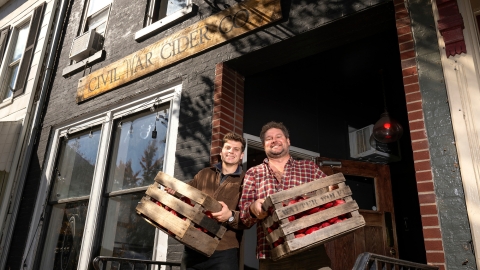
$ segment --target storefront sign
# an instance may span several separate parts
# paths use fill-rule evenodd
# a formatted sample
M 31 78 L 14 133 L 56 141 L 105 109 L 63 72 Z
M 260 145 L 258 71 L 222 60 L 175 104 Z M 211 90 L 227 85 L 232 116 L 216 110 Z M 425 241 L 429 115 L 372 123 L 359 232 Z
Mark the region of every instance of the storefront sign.
M 248 0 L 220 12 L 190 26 L 147 47 L 91 73 L 79 80 L 76 99 L 77 103 L 84 101 L 153 72 L 183 59 L 199 53 L 205 50 L 280 19 L 282 18 L 280 0 Z

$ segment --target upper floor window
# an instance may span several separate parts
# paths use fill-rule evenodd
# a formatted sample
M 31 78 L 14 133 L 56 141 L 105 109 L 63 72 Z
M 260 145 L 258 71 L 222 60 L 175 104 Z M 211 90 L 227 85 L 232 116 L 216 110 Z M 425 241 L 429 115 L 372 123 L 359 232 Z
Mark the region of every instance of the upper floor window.
M 5 78 L 8 78 L 4 83 L 3 97 L 4 99 L 12 97 L 14 92 L 20 65 L 22 58 L 23 57 L 29 31 L 29 23 L 25 23 L 25 24 L 21 26 L 14 30 L 12 38 L 13 44 L 13 49 L 7 59 L 6 65 L 8 65 Z
M 32 15 L 28 20 L 24 20 L 15 25 L 3 28 L 0 32 L 0 54 L 6 48 L 5 53 L 0 55 L 0 61 L 2 64 L 0 70 L 0 103 L 6 99 L 11 99 L 23 94 L 25 90 L 29 76 L 30 67 L 33 63 L 35 51 L 35 47 L 39 36 L 46 4 L 44 3 L 35 8 Z
M 148 0 L 144 28 L 139 31 L 135 34 L 135 40 L 142 40 L 161 31 L 194 15 L 197 9 L 191 0 Z
M 86 32 L 94 28 L 100 34 L 104 35 L 108 18 L 109 12 L 109 7 L 112 1 L 113 0 L 89 0 L 85 21 L 84 19 L 84 25 L 82 33 Z
M 157 22 L 157 21 L 166 17 L 186 7 L 187 7 L 187 0 L 151 0 L 149 8 L 149 13 L 147 17 L 147 25 Z

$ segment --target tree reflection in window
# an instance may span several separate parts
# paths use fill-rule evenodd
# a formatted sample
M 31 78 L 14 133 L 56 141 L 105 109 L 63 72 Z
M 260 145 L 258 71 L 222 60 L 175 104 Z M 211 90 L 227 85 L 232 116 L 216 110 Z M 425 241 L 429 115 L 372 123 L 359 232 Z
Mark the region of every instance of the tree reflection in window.
M 108 185 L 108 192 L 122 190 L 150 185 L 154 182 L 154 178 L 159 171 L 163 170 L 163 166 L 165 150 L 165 140 L 167 132 L 168 118 L 166 111 L 150 112 L 145 113 L 129 118 L 123 120 L 121 125 L 115 130 L 113 151 L 110 166 L 110 175 Z M 151 136 L 155 129 L 157 136 Z

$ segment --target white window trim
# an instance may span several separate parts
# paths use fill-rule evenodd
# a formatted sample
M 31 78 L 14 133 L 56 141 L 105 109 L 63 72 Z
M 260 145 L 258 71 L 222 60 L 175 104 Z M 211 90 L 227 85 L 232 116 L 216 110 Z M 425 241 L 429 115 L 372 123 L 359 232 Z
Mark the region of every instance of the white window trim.
M 67 132 L 71 133 L 88 129 L 92 126 L 102 125 L 99 146 L 90 197 L 85 224 L 84 238 L 82 242 L 77 269 L 82 270 L 88 270 L 92 259 L 90 255 L 92 250 L 94 241 L 93 237 L 97 229 L 98 210 L 100 206 L 105 174 L 108 164 L 108 152 L 110 147 L 111 131 L 115 120 L 149 108 L 155 104 L 170 102 L 167 140 L 165 149 L 164 168 L 165 173 L 172 175 L 174 174 L 176 144 L 177 140 L 179 120 L 180 100 L 182 89 L 182 83 L 175 85 L 126 103 L 105 109 L 101 112 L 95 113 L 80 120 L 63 124 L 55 129 L 53 137 L 50 142 L 51 147 L 46 154 L 48 158 L 38 191 L 38 194 L 32 219 L 32 224 L 39 224 L 30 227 L 26 245 L 36 247 L 25 251 L 22 261 L 26 261 L 28 269 L 33 269 L 33 262 L 38 252 L 40 231 L 48 228 L 42 228 L 43 223 L 41 219 L 43 215 L 54 175 L 54 169 L 61 137 L 65 136 Z M 153 260 L 166 260 L 168 244 L 168 236 L 164 233 L 157 229 L 155 235 Z
M 193 15 L 196 11 L 197 7 L 189 0 L 187 2 L 187 6 L 159 20 L 154 23 L 148 25 L 135 33 L 135 40 L 140 41 L 150 36 L 160 32 L 173 25 L 185 19 L 190 15 Z M 149 9 L 149 15 L 151 12 Z
M 0 108 L 10 105 L 13 101 L 13 95 L 8 98 L 4 98 L 8 85 L 7 87 L 8 82 L 8 78 L 6 77 L 9 66 L 10 68 L 10 63 L 8 63 L 13 53 L 14 47 L 16 43 L 18 36 L 18 28 L 26 24 L 30 25 L 29 26 L 29 32 L 31 29 L 31 19 L 33 14 L 33 10 L 27 17 L 12 25 L 10 31 L 11 32 L 7 42 L 8 42 L 3 59 L 1 64 L 0 75 Z M 23 58 L 23 54 L 19 61 L 19 65 L 21 65 Z M 14 85 L 16 86 L 18 78 L 18 74 Z M 12 40 L 15 40 L 15 44 L 12 44 Z M 24 50 L 25 53 L 25 47 Z

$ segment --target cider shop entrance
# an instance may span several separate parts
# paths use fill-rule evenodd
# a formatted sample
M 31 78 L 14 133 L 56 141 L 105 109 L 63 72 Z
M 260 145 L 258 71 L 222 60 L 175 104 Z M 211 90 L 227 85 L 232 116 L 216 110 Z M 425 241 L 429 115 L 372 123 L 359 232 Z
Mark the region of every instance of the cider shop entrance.
M 358 201 L 368 225 L 364 230 L 328 244 L 327 248 L 335 270 L 350 269 L 359 252 L 367 251 L 421 263 L 426 261 L 411 145 L 397 36 L 393 9 L 388 3 L 337 21 L 331 24 L 227 62 L 228 66 L 245 76 L 244 133 L 258 136 L 262 126 L 271 120 L 283 122 L 289 128 L 291 145 L 299 148 L 318 153 L 322 159 L 342 160 L 342 168 L 321 167 L 328 174 L 341 171 L 350 178 L 354 199 Z M 384 111 L 385 103 L 391 116 L 400 122 L 404 129 L 403 137 L 396 143 L 390 145 L 387 159 L 372 155 L 364 159 L 352 158 L 348 133 L 373 125 Z M 244 269 L 258 269 L 258 262 L 255 258 L 255 231 L 251 229 L 245 233 L 244 254 Z M 262 161 L 262 151 L 258 146 L 247 148 L 247 163 L 252 166 Z M 364 20 L 376 21 L 376 27 L 361 27 Z M 339 34 L 347 31 L 345 35 Z

